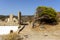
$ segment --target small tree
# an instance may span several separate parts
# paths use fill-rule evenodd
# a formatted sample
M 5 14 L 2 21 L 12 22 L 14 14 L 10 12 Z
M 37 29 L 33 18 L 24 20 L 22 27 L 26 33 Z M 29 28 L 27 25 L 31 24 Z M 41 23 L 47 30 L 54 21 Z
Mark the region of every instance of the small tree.
M 48 24 L 53 23 L 54 24 L 55 23 L 56 25 L 57 21 L 57 12 L 52 8 L 51 7 L 39 6 L 38 8 L 37 6 L 36 13 L 37 17 L 40 18 L 40 19 L 41 22 L 50 23 Z

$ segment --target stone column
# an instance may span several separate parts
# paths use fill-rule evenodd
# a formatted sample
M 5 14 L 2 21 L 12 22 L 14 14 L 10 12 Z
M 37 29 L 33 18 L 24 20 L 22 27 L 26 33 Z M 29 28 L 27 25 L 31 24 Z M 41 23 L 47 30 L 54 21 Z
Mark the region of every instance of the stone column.
M 20 32 L 19 31 L 21 27 L 21 12 L 18 12 L 18 35 Z
M 18 22 L 20 26 L 21 24 L 21 12 L 18 12 Z

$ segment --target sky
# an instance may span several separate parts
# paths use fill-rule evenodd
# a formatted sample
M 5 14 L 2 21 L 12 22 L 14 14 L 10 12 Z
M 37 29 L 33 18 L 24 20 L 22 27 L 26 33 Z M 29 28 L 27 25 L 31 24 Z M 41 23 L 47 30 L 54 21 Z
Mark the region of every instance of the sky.
M 46 6 L 54 8 L 58 13 L 60 10 L 60 0 L 0 0 L 0 15 L 7 15 L 11 14 L 18 15 L 19 10 L 22 14 L 23 15 L 34 15 L 35 11 L 36 13 L 36 8 L 39 6 Z

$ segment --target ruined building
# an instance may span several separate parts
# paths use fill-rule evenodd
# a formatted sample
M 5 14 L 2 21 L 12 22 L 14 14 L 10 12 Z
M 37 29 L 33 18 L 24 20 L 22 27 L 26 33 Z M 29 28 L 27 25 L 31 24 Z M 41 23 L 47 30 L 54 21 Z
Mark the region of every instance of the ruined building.
M 20 16 L 21 13 L 19 11 L 18 16 L 17 18 L 13 16 L 15 15 L 11 14 L 10 13 L 9 17 L 4 20 L 5 21 L 0 20 L 0 26 L 17 26 L 20 19 L 19 20 Z

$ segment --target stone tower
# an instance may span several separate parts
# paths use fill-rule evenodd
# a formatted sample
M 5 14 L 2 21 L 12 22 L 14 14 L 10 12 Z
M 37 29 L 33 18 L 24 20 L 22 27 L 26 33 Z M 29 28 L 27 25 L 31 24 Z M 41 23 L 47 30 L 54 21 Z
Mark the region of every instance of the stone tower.
M 7 24 L 10 26 L 13 25 L 13 14 L 10 14 L 8 20 Z
M 21 23 L 21 12 L 18 12 L 18 22 L 20 26 Z
M 13 20 L 13 14 L 10 14 L 9 19 L 10 22 L 14 21 Z

